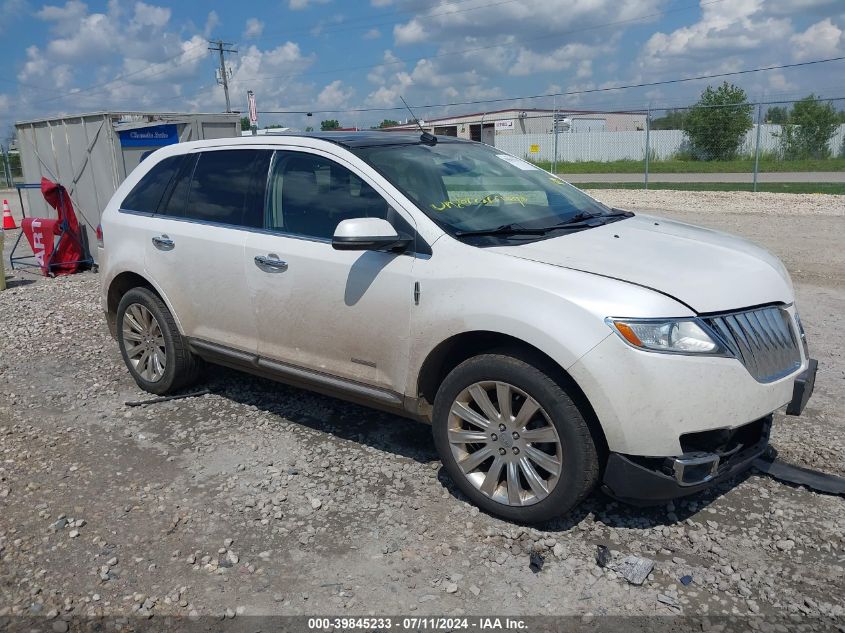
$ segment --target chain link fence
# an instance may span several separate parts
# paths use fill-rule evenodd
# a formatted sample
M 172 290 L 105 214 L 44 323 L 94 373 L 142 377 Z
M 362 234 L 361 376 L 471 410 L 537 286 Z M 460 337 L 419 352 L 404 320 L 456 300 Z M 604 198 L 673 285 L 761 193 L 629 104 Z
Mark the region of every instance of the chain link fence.
M 23 174 L 21 166 L 20 154 L 16 151 L 10 151 L 0 145 L 0 187 L 11 188 L 17 183 L 23 183 Z
M 423 121 L 423 127 L 435 134 L 458 136 L 487 143 L 532 162 L 571 181 L 589 185 L 607 184 L 619 186 L 668 187 L 667 183 L 682 183 L 689 188 L 720 183 L 728 188 L 755 190 L 795 183 L 814 183 L 819 190 L 845 193 L 845 99 L 821 100 L 809 98 L 798 101 L 755 103 L 621 111 L 545 110 L 511 110 Z

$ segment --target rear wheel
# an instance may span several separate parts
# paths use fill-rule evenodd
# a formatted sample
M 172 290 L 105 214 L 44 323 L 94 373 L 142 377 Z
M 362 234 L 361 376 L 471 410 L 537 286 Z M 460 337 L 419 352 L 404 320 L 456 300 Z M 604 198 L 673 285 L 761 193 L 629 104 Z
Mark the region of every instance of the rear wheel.
M 459 489 L 485 511 L 519 522 L 543 521 L 567 512 L 580 502 L 594 487 L 598 478 L 598 457 L 590 432 L 579 410 L 564 389 L 544 372 L 519 358 L 502 354 L 487 354 L 469 359 L 457 367 L 446 377 L 435 398 L 433 429 L 436 446 L 446 469 Z
M 190 352 L 176 325 L 174 318 L 162 300 L 152 291 L 142 286 L 130 290 L 122 297 L 117 310 L 117 338 L 123 359 L 136 383 L 146 391 L 160 395 L 170 394 L 197 381 L 200 369 L 200 360 Z

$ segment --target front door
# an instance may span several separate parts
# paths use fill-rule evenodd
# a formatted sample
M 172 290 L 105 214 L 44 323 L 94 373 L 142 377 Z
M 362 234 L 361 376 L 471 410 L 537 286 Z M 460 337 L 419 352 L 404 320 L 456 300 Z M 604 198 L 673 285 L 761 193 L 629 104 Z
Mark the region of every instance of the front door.
M 334 157 L 298 151 L 277 151 L 271 169 L 267 195 L 266 232 L 250 234 L 246 242 L 247 278 L 252 290 L 259 336 L 259 355 L 310 370 L 402 393 L 407 372 L 412 298 L 414 255 L 371 251 L 339 251 L 332 249 L 331 238 L 338 223 L 344 219 L 362 217 L 384 217 L 405 233 L 412 229 L 407 218 L 401 217 L 372 185 Z

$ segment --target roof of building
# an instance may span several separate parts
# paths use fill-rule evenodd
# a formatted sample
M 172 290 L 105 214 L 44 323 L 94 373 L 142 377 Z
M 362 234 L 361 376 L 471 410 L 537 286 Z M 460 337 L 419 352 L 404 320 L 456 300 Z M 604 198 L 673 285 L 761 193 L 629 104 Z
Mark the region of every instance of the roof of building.
M 127 117 L 148 118 L 148 122 L 167 123 L 166 119 L 194 117 L 229 119 L 236 119 L 240 117 L 240 113 L 223 113 L 191 112 L 187 113 L 171 112 L 118 111 L 95 111 L 75 114 L 58 115 L 49 117 L 16 121 L 14 125 L 25 125 L 95 117 Z
M 639 111 L 624 111 L 626 110 L 612 111 L 586 110 L 567 108 L 548 109 L 536 108 L 508 108 L 498 110 L 461 114 L 424 119 L 424 125 L 429 125 L 444 121 L 453 121 L 459 119 L 471 118 L 476 119 L 492 117 L 492 116 L 510 113 L 542 113 L 551 115 L 556 113 L 560 115 L 575 114 L 618 114 L 641 115 L 646 113 Z M 417 124 L 411 122 L 394 126 L 385 129 L 406 129 Z

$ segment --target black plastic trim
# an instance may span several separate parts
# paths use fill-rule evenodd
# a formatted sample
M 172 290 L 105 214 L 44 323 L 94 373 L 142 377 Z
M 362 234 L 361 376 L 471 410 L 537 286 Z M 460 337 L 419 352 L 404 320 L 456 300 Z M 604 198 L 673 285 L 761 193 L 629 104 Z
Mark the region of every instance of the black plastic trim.
M 717 476 L 698 484 L 680 485 L 674 477 L 636 462 L 631 457 L 618 453 L 610 453 L 606 466 L 602 486 L 602 490 L 611 497 L 630 504 L 640 506 L 657 505 L 672 499 L 697 493 L 749 469 L 753 461 L 766 451 L 769 439 L 768 424 L 766 429 L 758 442 L 730 456 L 719 468 Z
M 797 376 L 793 384 L 793 396 L 786 410 L 786 415 L 796 416 L 800 416 L 814 390 L 814 386 L 818 365 L 817 359 L 809 359 L 807 368 Z
M 200 339 L 188 338 L 190 350 L 207 361 L 322 394 L 422 421 L 429 422 L 416 399 L 407 397 L 399 393 L 267 358 L 258 355 Z

